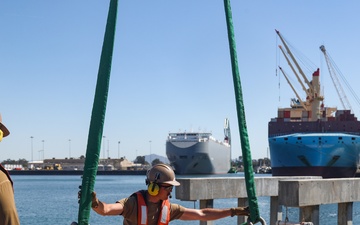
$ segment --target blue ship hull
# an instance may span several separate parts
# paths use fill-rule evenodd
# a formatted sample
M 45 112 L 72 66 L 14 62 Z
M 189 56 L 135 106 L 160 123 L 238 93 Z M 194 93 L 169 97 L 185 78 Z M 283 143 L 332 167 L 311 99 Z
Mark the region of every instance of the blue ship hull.
M 273 176 L 321 176 L 325 178 L 350 177 L 354 177 L 357 169 L 357 164 L 359 160 L 360 136 L 341 133 L 296 133 L 281 136 L 269 137 L 269 143 Z

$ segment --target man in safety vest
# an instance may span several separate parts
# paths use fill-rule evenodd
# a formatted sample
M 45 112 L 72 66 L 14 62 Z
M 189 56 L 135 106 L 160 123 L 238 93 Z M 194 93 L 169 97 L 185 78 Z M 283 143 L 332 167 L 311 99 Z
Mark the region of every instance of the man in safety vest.
M 146 182 L 148 189 L 136 192 L 129 197 L 118 201 L 116 203 L 110 204 L 99 201 L 94 191 L 92 195 L 92 207 L 94 211 L 101 215 L 122 215 L 124 218 L 124 225 L 166 225 L 171 221 L 176 219 L 185 220 L 203 220 L 201 221 L 215 220 L 230 216 L 249 216 L 250 214 L 248 207 L 241 207 L 222 209 L 207 208 L 201 209 L 196 209 L 186 208 L 177 204 L 173 204 L 169 202 L 169 196 L 171 197 L 173 186 L 180 186 L 179 182 L 175 180 L 175 175 L 173 170 L 168 165 L 162 164 L 157 164 L 147 171 Z
M 0 164 L 0 225 L 18 225 L 20 224 L 15 204 L 13 188 L 12 181 L 9 174 L 5 168 Z M 0 140 L 1 142 L 2 138 L 8 136 L 10 133 L 8 129 L 2 123 L 1 114 L 0 117 Z

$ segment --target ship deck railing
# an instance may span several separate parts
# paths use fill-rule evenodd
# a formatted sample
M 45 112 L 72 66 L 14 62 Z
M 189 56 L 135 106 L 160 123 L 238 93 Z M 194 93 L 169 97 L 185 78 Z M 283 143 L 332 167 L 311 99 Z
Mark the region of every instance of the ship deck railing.
M 174 142 L 205 142 L 209 140 L 208 138 L 175 138 L 173 139 L 169 139 L 169 141 Z
M 210 140 L 220 144 L 229 145 L 229 144 L 222 141 L 218 140 L 212 136 L 206 137 L 197 137 L 193 136 L 187 137 L 188 138 L 173 136 L 175 137 L 169 136 L 168 139 L 169 141 L 174 142 L 206 142 Z
M 360 202 L 360 178 L 323 179 L 320 177 L 255 177 L 256 195 L 270 197 L 270 225 L 276 224 L 279 221 L 284 221 L 282 213 L 282 207 L 292 207 L 299 208 L 299 221 L 311 222 L 315 225 L 320 225 L 320 205 L 327 204 L 338 204 L 338 212 L 337 217 L 338 225 L 348 224 L 352 224 L 353 214 L 353 202 Z M 182 201 L 199 201 L 199 208 L 212 208 L 216 199 L 234 198 L 238 199 L 238 206 L 247 206 L 248 204 L 245 180 L 243 177 L 214 177 L 210 178 L 182 178 L 176 179 L 182 184 L 175 188 L 176 198 Z M 247 221 L 247 217 L 238 217 L 237 224 L 241 224 Z M 214 221 L 200 221 L 200 225 L 212 225 Z

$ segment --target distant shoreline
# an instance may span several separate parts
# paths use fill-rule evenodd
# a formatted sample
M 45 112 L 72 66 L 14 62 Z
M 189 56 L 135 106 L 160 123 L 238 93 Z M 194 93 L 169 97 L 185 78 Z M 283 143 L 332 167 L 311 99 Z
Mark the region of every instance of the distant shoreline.
M 76 175 L 80 176 L 83 175 L 84 171 L 80 170 L 11 170 L 9 171 L 8 171 L 11 176 L 16 175 Z M 109 171 L 97 171 L 97 175 L 146 175 L 146 170 L 135 170 L 137 171 L 131 170 L 113 170 Z
M 8 171 L 11 176 L 22 175 L 71 175 L 82 176 L 84 172 L 85 171 L 79 170 L 10 170 Z M 137 171 L 131 170 L 113 170 L 109 171 L 97 171 L 97 175 L 140 175 L 145 176 L 146 174 L 146 170 L 135 170 Z M 360 172 L 357 172 L 354 177 L 360 177 Z

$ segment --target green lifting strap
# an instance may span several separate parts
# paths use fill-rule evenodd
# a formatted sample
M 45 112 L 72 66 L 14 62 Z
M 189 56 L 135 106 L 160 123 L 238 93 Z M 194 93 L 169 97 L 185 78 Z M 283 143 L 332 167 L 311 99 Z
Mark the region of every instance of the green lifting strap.
M 250 210 L 250 219 L 252 223 L 256 223 L 260 221 L 260 218 L 258 205 L 255 186 L 254 179 L 251 154 L 248 136 L 245 115 L 242 93 L 241 83 L 238 68 L 236 49 L 235 38 L 232 19 L 232 15 L 230 3 L 230 0 L 224 0 L 224 5 L 225 9 L 227 26 L 228 34 L 229 46 L 230 50 L 233 80 L 235 93 L 238 123 L 240 135 L 241 144 L 244 166 L 245 170 L 244 171 L 248 198 Z
M 83 177 L 82 179 L 81 194 L 79 203 L 78 222 L 79 225 L 88 225 L 89 221 L 91 206 L 91 194 L 94 190 L 95 180 L 97 172 L 100 152 L 100 149 L 103 131 L 108 93 L 111 68 L 113 50 L 117 11 L 118 0 L 111 0 L 110 3 L 104 39 L 102 49 L 100 62 L 93 106 L 89 131 Z

